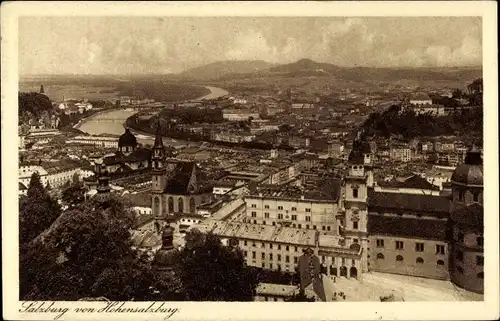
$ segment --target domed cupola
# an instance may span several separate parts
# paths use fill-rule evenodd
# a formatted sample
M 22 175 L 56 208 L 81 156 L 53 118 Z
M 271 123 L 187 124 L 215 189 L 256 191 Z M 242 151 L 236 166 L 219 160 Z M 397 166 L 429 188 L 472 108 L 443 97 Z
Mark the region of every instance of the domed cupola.
M 451 177 L 453 201 L 453 209 L 456 209 L 462 206 L 467 206 L 473 203 L 478 203 L 482 204 L 483 184 L 483 164 L 480 152 L 474 147 L 467 154 L 464 163 L 457 166 Z
M 123 153 L 124 154 L 129 154 L 136 150 L 137 145 L 137 141 L 136 137 L 132 134 L 129 128 L 126 128 L 126 130 L 124 134 L 119 137 L 118 144 L 119 151 Z
M 465 158 L 465 162 L 457 167 L 453 173 L 450 181 L 454 184 L 475 187 L 483 187 L 483 164 L 480 152 L 474 148 L 468 152 Z

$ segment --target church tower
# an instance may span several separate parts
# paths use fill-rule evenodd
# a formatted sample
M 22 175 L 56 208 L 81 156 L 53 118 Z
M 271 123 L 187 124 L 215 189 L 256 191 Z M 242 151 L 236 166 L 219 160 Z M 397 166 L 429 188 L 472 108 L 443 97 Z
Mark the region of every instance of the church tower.
M 372 159 L 370 147 L 367 142 L 361 141 L 359 134 L 353 143 L 353 147 L 348 159 L 348 170 L 345 177 L 345 186 L 344 197 L 345 217 L 343 227 L 343 234 L 346 240 L 345 245 L 349 247 L 353 244 L 359 244 L 362 248 L 361 268 L 364 273 L 368 270 L 367 259 L 368 236 L 367 233 L 368 208 L 367 203 L 369 185 L 373 183 L 373 177 L 371 171 Z
M 40 90 L 40 94 L 45 94 L 44 90 L 44 86 L 42 85 L 41 84 Z
M 95 161 L 95 173 L 97 180 L 97 192 L 101 194 L 110 192 L 111 189 L 109 185 L 109 179 L 108 171 L 106 165 L 103 161 L 102 159 L 99 159 Z
M 153 215 L 157 216 L 162 215 L 162 213 L 167 211 L 162 211 L 162 209 L 166 209 L 166 200 L 163 200 L 164 203 L 162 207 L 162 195 L 166 187 L 166 178 L 165 155 L 165 149 L 163 144 L 162 137 L 157 129 L 152 155 L 152 209 Z

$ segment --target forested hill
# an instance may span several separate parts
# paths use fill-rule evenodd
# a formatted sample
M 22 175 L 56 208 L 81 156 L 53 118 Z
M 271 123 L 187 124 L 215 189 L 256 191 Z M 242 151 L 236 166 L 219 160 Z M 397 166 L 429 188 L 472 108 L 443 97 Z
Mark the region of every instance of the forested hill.
M 33 115 L 38 118 L 40 117 L 43 112 L 51 111 L 53 108 L 52 104 L 50 100 L 46 95 L 35 92 L 23 93 L 25 92 L 19 92 L 18 95 L 19 117 L 25 116 L 29 113 Z
M 465 140 L 472 139 L 477 139 L 482 140 L 483 128 L 483 110 L 479 107 L 473 109 L 457 111 L 447 116 L 437 117 L 429 115 L 417 115 L 410 111 L 400 112 L 401 108 L 398 106 L 393 106 L 381 114 L 377 113 L 372 113 L 362 126 L 365 134 L 369 136 L 375 136 L 387 138 L 391 136 L 399 136 L 404 139 L 409 139 L 421 137 L 449 136 L 454 135 L 461 137 Z

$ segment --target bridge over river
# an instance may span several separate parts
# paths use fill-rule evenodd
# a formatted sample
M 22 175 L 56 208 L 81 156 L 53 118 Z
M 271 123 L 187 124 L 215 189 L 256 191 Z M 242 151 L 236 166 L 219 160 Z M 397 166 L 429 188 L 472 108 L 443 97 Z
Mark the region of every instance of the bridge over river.
M 126 119 L 140 111 L 149 110 L 151 111 L 159 109 L 155 106 L 134 106 L 128 107 L 121 109 L 115 109 L 108 111 L 99 113 L 88 118 L 81 122 L 76 128 L 91 135 L 106 134 L 110 134 L 119 135 L 123 134 L 124 130 L 123 124 L 125 123 Z M 205 86 L 211 91 L 210 94 L 200 97 L 194 100 L 211 99 L 215 99 L 229 94 L 226 90 L 217 87 Z M 155 140 L 151 137 L 146 135 L 137 135 L 139 142 L 142 143 L 151 144 Z

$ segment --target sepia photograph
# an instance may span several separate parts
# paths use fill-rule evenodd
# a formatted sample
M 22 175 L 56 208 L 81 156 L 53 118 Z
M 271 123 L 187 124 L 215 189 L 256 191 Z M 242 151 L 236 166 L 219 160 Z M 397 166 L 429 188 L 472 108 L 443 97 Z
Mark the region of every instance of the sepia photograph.
M 2 74 L 2 94 L 12 97 L 2 110 L 2 141 L 9 139 L 9 159 L 2 148 L 2 172 L 10 172 L 8 183 L 2 178 L 2 204 L 9 186 L 9 204 L 2 207 L 2 218 L 10 217 L 2 232 L 11 234 L 16 269 L 10 274 L 18 286 L 9 290 L 17 314 L 24 318 L 71 320 L 74 312 L 82 320 L 132 313 L 134 319 L 153 315 L 159 319 L 190 319 L 185 302 L 268 302 L 262 309 L 293 302 L 406 304 L 440 302 L 482 304 L 498 300 L 498 170 L 496 54 L 485 54 L 486 49 L 485 22 L 483 14 L 427 16 L 416 12 L 397 15 L 349 14 L 330 16 L 327 11 L 280 14 L 280 2 L 273 12 L 268 1 L 262 10 L 241 15 L 244 5 L 257 8 L 260 3 L 219 4 L 221 8 L 235 9 L 224 15 L 213 2 L 203 4 L 216 14 L 173 14 L 176 3 L 164 3 L 144 14 L 116 14 L 112 8 L 126 8 L 126 4 L 115 4 L 97 15 L 94 5 L 83 5 L 81 12 L 51 14 L 48 5 L 43 14 L 18 14 L 11 27 L 15 36 L 1 35 L 14 50 L 15 60 L 7 60 L 2 52 L 2 64 L 16 64 L 8 79 L 14 84 L 6 88 Z M 487 121 L 493 124 L 485 142 Z M 495 6 L 479 6 L 484 14 Z M 14 112 L 7 120 L 5 108 Z M 339 318 L 329 312 L 324 318 Z

